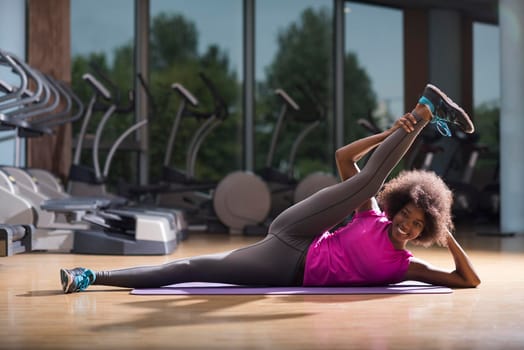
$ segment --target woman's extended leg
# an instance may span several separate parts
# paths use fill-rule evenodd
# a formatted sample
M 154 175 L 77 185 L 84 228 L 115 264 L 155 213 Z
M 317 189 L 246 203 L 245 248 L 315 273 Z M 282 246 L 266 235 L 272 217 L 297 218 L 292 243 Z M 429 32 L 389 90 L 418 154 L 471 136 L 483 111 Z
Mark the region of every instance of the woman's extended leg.
M 302 252 L 284 243 L 276 237 L 269 235 L 262 240 L 252 245 L 226 252 L 179 259 L 161 265 L 137 267 L 115 270 L 93 272 L 94 275 L 90 284 L 105 285 L 130 288 L 150 288 L 159 287 L 171 284 L 186 282 L 210 282 L 246 285 L 262 285 L 283 286 L 296 285 L 300 284 L 298 272 L 299 267 L 298 263 L 300 259 Z M 61 282 L 67 284 L 67 275 L 66 280 Z

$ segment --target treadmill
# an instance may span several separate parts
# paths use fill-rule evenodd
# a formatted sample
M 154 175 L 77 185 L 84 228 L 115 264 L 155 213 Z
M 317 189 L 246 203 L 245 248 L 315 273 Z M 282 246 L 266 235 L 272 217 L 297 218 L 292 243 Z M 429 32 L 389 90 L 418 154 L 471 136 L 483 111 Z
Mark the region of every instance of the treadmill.
M 71 198 L 63 193 L 56 199 L 48 198 L 43 193 L 38 191 L 38 181 L 24 169 L 13 167 L 4 167 L 0 191 L 1 203 L 17 203 L 16 210 L 1 208 L 0 217 L 1 222 L 8 225 L 35 225 L 35 229 L 30 234 L 32 243 L 26 246 L 32 250 L 67 251 L 76 253 L 97 254 L 132 255 L 170 254 L 176 247 L 181 237 L 180 230 L 184 229 L 184 221 L 176 213 L 151 209 L 141 210 L 134 208 L 127 210 L 125 205 L 126 201 L 119 198 L 87 197 Z M 3 130 L 15 129 L 17 133 L 16 138 L 40 136 L 52 132 L 52 127 L 71 121 L 67 118 L 57 121 L 58 117 L 63 118 L 64 113 L 55 111 L 55 102 L 49 102 L 51 95 L 53 100 L 66 96 L 65 90 L 54 87 L 51 79 L 45 79 L 41 73 L 31 68 L 15 56 L 0 50 L 0 64 L 9 66 L 20 79 L 20 85 L 10 89 L 2 88 L 4 95 L 0 96 L 0 124 Z M 54 223 L 59 226 L 41 225 L 36 214 L 39 210 L 62 216 L 66 220 Z M 35 90 L 28 90 L 28 80 L 33 80 L 36 86 Z M 6 237 L 5 242 L 14 242 Z

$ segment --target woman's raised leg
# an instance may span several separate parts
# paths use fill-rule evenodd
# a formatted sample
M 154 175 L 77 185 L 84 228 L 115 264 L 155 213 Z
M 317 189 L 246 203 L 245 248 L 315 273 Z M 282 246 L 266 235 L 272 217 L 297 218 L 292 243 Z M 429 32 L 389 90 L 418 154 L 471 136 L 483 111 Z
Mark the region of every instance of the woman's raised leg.
M 401 128 L 397 129 L 378 146 L 361 172 L 343 182 L 333 185 L 318 192 L 282 212 L 272 223 L 269 229 L 269 233 L 278 236 L 283 234 L 292 237 L 308 236 L 313 237 L 332 228 L 346 218 L 359 206 L 378 192 L 389 174 L 402 158 L 421 131 L 430 121 L 453 123 L 458 125 L 466 132 L 470 133 L 474 131 L 473 124 L 466 113 L 439 89 L 428 83 L 422 96 L 412 113 L 416 119 L 415 130 L 409 133 Z

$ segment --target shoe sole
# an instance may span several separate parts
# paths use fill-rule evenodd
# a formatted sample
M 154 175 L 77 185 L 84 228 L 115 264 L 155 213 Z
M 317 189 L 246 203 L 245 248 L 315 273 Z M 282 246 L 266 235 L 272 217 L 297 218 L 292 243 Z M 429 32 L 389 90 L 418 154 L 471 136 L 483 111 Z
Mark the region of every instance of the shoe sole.
M 63 269 L 60 270 L 61 283 L 64 293 L 71 293 L 70 287 L 71 287 L 73 280 L 74 279 L 70 278 L 70 275 L 67 270 Z
M 466 112 L 442 91 L 437 87 L 428 83 L 426 87 L 431 89 L 435 93 L 441 97 L 449 106 L 458 111 L 462 114 L 464 124 L 459 124 L 465 133 L 473 133 L 475 130 L 474 126 L 470 118 Z

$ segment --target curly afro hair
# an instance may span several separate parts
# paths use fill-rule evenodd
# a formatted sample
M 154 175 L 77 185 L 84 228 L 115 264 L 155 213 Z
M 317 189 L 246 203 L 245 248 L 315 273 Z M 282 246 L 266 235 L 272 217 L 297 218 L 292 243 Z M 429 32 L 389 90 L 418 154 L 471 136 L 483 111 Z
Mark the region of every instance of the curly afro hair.
M 395 178 L 386 183 L 377 198 L 380 206 L 382 207 L 390 221 L 407 203 L 412 203 L 417 207 L 423 210 L 425 214 L 425 226 L 422 232 L 412 243 L 426 247 L 430 246 L 434 243 L 445 246 L 447 232 L 453 230 L 453 224 L 451 210 L 453 200 L 453 196 L 452 192 L 440 177 L 433 172 L 422 170 L 412 170 L 408 171 L 403 171 Z

